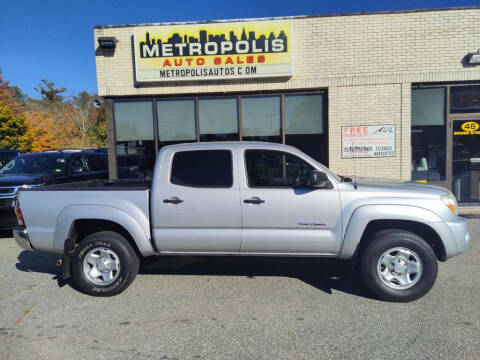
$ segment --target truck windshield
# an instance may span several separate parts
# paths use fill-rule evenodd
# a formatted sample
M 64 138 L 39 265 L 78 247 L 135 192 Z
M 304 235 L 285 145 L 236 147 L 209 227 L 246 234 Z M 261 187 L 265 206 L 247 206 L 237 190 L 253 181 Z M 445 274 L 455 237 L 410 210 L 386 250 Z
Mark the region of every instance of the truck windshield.
M 19 156 L 13 159 L 9 162 L 0 170 L 0 174 L 62 174 L 65 170 L 65 159 L 63 156 L 53 155 L 41 155 L 33 156 Z

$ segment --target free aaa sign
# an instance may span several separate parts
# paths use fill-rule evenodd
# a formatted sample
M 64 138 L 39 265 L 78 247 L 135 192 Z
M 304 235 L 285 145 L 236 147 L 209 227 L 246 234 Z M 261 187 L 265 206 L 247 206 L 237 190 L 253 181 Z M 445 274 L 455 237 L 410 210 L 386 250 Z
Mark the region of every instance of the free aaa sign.
M 243 23 L 223 23 L 172 25 L 136 28 L 134 36 L 136 78 L 137 82 L 190 81 L 243 78 L 268 77 L 284 77 L 291 76 L 291 21 L 258 21 Z

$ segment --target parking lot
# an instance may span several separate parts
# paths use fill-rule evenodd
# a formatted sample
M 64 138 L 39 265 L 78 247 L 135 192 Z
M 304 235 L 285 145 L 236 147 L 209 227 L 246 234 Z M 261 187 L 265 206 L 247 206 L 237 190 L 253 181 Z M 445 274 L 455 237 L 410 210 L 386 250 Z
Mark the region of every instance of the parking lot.
M 472 246 L 467 253 L 441 264 L 436 285 L 428 295 L 413 303 L 402 304 L 381 302 L 371 298 L 357 283 L 347 283 L 348 272 L 344 263 L 313 260 L 299 260 L 240 258 L 164 258 L 144 266 L 139 276 L 127 291 L 113 298 L 96 298 L 84 295 L 59 279 L 61 269 L 54 265 L 59 256 L 47 253 L 22 251 L 6 232 L 0 240 L 0 359 L 226 359 L 452 359 L 480 359 L 480 220 L 470 220 Z

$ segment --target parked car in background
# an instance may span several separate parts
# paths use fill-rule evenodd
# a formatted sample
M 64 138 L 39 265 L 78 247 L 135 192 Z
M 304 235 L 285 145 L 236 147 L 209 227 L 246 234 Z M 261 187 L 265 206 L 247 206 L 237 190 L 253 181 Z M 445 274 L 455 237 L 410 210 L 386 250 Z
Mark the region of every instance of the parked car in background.
M 0 149 L 0 168 L 2 167 L 15 157 L 24 153 L 23 151 L 17 150 Z
M 67 183 L 95 179 L 108 179 L 108 171 L 107 152 L 103 149 L 91 149 L 89 150 L 73 150 L 51 151 L 40 152 L 20 155 L 9 161 L 0 171 L 0 229 L 4 230 L 13 229 L 17 224 L 16 218 L 13 207 L 13 203 L 19 188 L 29 188 L 44 185 Z

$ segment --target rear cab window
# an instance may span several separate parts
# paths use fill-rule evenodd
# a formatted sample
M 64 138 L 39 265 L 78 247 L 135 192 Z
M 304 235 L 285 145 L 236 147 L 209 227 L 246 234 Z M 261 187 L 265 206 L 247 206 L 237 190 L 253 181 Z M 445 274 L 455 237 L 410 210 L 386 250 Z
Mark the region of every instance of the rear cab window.
M 171 167 L 170 182 L 176 185 L 192 187 L 217 188 L 231 188 L 233 183 L 232 152 L 229 150 L 195 150 L 191 151 L 179 151 L 174 154 Z

